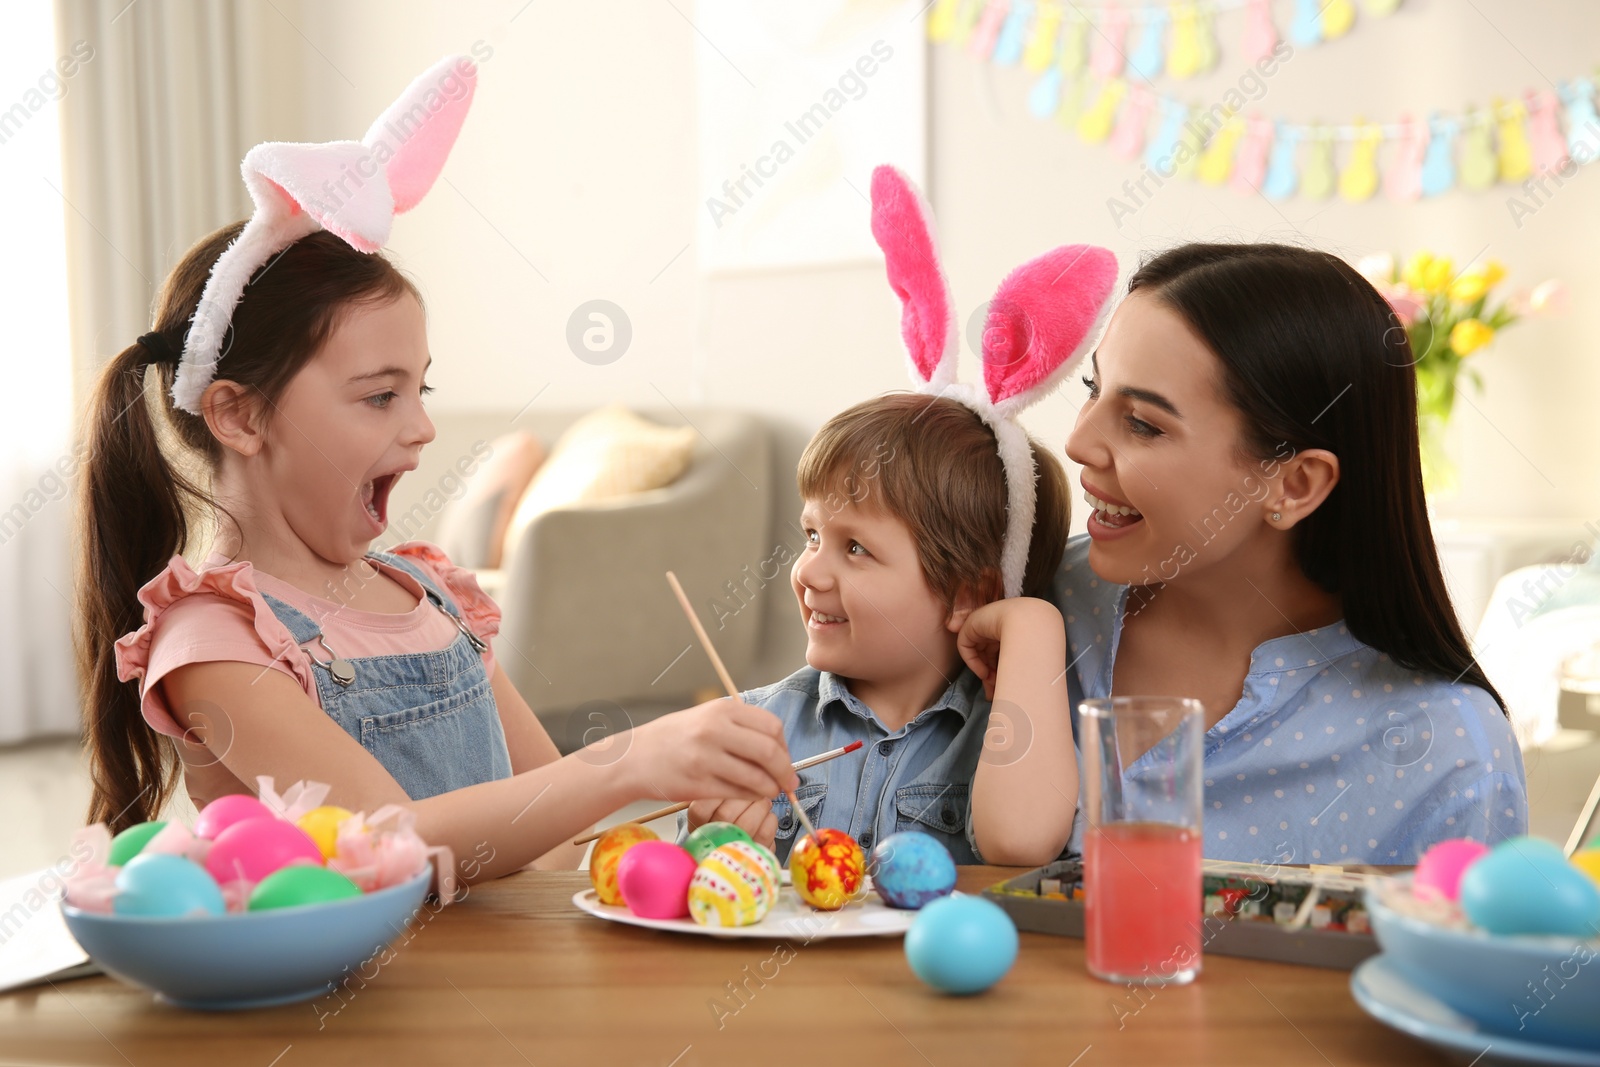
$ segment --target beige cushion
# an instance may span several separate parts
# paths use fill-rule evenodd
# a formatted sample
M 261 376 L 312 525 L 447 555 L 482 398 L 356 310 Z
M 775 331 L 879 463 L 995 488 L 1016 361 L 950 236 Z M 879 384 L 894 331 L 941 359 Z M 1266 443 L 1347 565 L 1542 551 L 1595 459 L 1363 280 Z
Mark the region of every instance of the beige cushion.
M 463 495 L 448 506 L 441 517 L 438 544 L 455 564 L 475 570 L 498 568 L 501 564 L 505 536 L 517 506 L 545 457 L 544 445 L 531 434 L 521 431 L 504 435 L 491 442 L 489 455 L 470 479 Z
M 644 420 L 618 404 L 585 415 L 564 433 L 523 494 L 506 533 L 506 544 L 512 544 L 538 516 L 556 509 L 607 500 L 670 485 L 686 471 L 693 457 L 695 432 L 691 427 L 666 427 Z

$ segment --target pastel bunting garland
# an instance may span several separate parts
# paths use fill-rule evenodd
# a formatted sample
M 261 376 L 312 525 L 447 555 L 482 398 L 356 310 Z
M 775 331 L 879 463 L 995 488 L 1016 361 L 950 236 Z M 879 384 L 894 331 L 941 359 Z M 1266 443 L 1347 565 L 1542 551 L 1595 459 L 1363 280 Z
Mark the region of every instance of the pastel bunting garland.
M 1073 74 L 1085 63 L 1102 78 L 1123 74 L 1148 81 L 1163 76 L 1186 80 L 1213 69 L 1219 57 L 1214 19 L 1217 13 L 1243 9 L 1246 13 L 1242 44 L 1243 60 L 1250 65 L 1271 54 L 1281 39 L 1270 0 L 1179 0 L 1150 4 L 1087 4 L 1057 0 L 935 0 L 926 26 L 930 41 L 960 45 L 1002 67 L 1020 64 L 1032 73 L 1042 74 L 1058 56 L 1065 74 Z M 1295 0 L 1287 37 L 1299 48 L 1342 37 L 1355 26 L 1355 0 Z M 1399 0 L 1365 0 L 1366 14 L 1380 18 L 1396 9 Z
M 1341 123 L 1297 122 L 1243 113 L 1250 101 L 1241 82 L 1213 103 L 1192 103 L 1153 88 L 1157 77 L 1189 78 L 1215 67 L 1218 55 L 1213 17 L 1220 11 L 1243 11 L 1242 54 L 1251 67 L 1267 72 L 1292 47 L 1311 46 L 1349 33 L 1356 19 L 1355 0 L 1281 0 L 1277 11 L 1272 0 L 1180 0 L 1159 4 L 1080 4 L 1054 0 L 936 0 L 927 23 L 930 40 L 963 45 L 969 53 L 1000 65 L 1019 65 L 1038 77 L 1026 101 L 1031 114 L 1074 130 L 1084 143 L 1106 144 L 1118 159 L 1140 163 L 1141 175 L 1129 183 L 1138 189 L 1179 176 L 1278 201 L 1294 196 L 1362 202 L 1379 193 L 1400 202 L 1436 197 L 1458 187 L 1470 190 L 1563 177 L 1600 156 L 1595 78 L 1579 76 L 1552 89 L 1530 90 L 1519 98 L 1378 124 L 1360 117 Z M 1400 0 L 1363 0 L 1368 17 L 1393 13 Z M 1276 16 L 1290 13 L 1282 33 Z

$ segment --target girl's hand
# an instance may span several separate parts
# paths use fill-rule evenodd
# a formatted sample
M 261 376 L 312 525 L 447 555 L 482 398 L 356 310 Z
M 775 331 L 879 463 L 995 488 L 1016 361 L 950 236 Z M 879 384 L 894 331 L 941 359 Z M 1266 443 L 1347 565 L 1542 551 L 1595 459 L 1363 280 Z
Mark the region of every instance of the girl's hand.
M 691 831 L 709 822 L 719 821 L 733 823 L 748 832 L 754 841 L 769 849 L 774 848 L 777 817 L 772 808 L 771 799 L 752 802 L 737 800 L 703 800 L 692 802 L 687 811 L 687 827 Z
M 723 698 L 667 715 L 614 737 L 613 743 L 626 739 L 626 749 L 614 759 L 618 774 L 623 775 L 634 794 L 672 801 L 717 797 L 746 802 L 763 801 L 798 785 L 798 775 L 793 771 L 780 719 L 766 710 Z

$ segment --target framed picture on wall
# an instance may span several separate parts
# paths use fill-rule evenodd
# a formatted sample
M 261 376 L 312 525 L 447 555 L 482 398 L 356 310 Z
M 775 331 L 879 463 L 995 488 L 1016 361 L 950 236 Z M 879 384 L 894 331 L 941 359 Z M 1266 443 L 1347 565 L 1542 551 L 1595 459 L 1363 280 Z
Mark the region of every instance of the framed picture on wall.
M 870 175 L 874 165 L 893 162 L 922 184 L 925 170 L 926 106 L 923 4 L 901 0 L 809 0 L 802 4 L 746 0 L 698 0 L 691 15 L 697 32 L 700 200 L 696 240 L 701 269 L 710 273 L 874 259 L 880 254 L 868 228 Z

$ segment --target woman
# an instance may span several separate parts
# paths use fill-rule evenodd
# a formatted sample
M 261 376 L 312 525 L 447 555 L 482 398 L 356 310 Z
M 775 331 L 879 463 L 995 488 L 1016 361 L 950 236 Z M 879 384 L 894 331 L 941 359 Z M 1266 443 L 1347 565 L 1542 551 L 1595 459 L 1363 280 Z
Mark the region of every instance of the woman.
M 1172 694 L 1199 698 L 1206 709 L 1204 855 L 1243 861 L 1412 864 L 1431 843 L 1456 836 L 1493 842 L 1526 831 L 1526 790 L 1520 750 L 1499 697 L 1473 659 L 1444 585 L 1424 502 L 1419 463 L 1413 359 L 1406 336 L 1381 295 L 1346 263 L 1326 253 L 1285 246 L 1194 244 L 1162 253 L 1136 271 L 1084 378 L 1090 392 L 1067 444 L 1092 509 L 1087 535 L 1069 542 L 1053 594 L 1068 624 L 1071 699 Z

